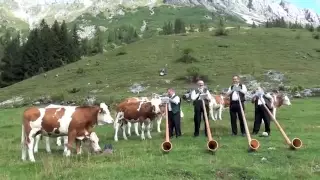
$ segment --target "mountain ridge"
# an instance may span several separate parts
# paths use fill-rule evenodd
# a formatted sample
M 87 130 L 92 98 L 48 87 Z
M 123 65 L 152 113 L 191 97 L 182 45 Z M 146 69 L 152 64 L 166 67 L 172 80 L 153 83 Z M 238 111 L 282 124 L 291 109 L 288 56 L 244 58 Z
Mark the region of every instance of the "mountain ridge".
M 284 0 L 278 1 L 280 0 L 134 0 L 81 0 L 37 0 L 32 2 L 24 0 L 11 0 L 13 1 L 0 0 L 0 4 L 16 18 L 21 20 L 28 24 L 31 29 L 42 20 L 40 19 L 49 19 L 49 21 L 58 20 L 65 20 L 69 22 L 86 13 L 96 15 L 103 12 L 107 19 L 111 19 L 115 15 L 122 15 L 125 13 L 122 9 L 129 9 L 134 10 L 139 7 L 149 7 L 150 12 L 150 16 L 154 15 L 152 11 L 153 7 L 164 5 L 177 6 L 202 6 L 211 11 L 222 11 L 226 14 L 230 14 L 242 18 L 249 24 L 255 23 L 260 24 L 270 19 L 280 18 L 283 17 L 286 21 L 293 22 L 297 21 L 302 24 L 311 24 L 315 26 L 320 25 L 320 15 L 310 9 L 300 8 Z

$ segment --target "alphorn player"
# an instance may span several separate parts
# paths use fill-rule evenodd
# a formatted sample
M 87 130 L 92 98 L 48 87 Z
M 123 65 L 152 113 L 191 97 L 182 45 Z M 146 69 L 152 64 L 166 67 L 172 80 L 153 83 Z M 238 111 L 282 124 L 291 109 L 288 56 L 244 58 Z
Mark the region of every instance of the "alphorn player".
M 209 116 L 209 102 L 211 101 L 212 97 L 208 89 L 204 86 L 204 82 L 202 80 L 198 80 L 197 82 L 198 88 L 191 91 L 191 100 L 193 100 L 194 112 L 194 137 L 195 137 L 199 136 L 199 132 L 201 123 L 201 115 L 202 115 L 204 122 L 205 120 L 204 115 L 204 111 L 201 96 L 199 95 L 206 95 L 204 100 L 207 114 L 208 118 Z M 207 136 L 206 125 L 205 121 L 204 123 L 205 127 L 205 136 Z
M 169 97 L 168 112 L 169 130 L 169 135 L 171 139 L 173 136 L 173 130 L 175 130 L 176 137 L 181 136 L 181 118 L 180 113 L 181 109 L 180 106 L 181 104 L 180 97 L 176 95 L 174 89 L 170 88 L 169 88 L 167 92 Z
M 247 94 L 247 89 L 245 85 L 241 83 L 240 82 L 240 78 L 238 75 L 234 75 L 232 79 L 233 81 L 233 85 L 230 86 L 227 93 L 227 96 L 230 96 L 230 105 L 229 109 L 231 122 L 232 135 L 235 136 L 237 135 L 237 115 L 240 122 L 240 129 L 243 137 L 245 137 L 246 136 L 244 124 L 239 102 L 239 97 L 243 108 L 243 111 L 245 111 L 245 105 L 244 107 L 245 97 L 246 92 Z
M 273 99 L 271 95 L 269 93 L 265 93 L 263 89 L 260 87 L 258 87 L 251 101 L 254 103 L 255 111 L 255 119 L 253 128 L 252 135 L 256 135 L 259 132 L 262 120 L 263 119 L 265 126 L 265 132 L 263 132 L 261 136 L 268 137 L 270 134 L 270 117 L 267 111 L 263 105 L 264 103 L 268 109 L 272 112 Z

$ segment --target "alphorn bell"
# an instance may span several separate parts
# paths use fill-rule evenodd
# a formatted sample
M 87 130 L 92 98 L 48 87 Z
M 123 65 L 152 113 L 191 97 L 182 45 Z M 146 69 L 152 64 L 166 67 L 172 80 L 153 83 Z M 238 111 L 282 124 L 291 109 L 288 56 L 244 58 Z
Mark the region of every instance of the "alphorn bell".
M 302 147 L 302 141 L 298 138 L 294 138 L 291 142 L 290 140 L 286 134 L 283 129 L 275 118 L 273 114 L 270 111 L 264 103 L 263 106 L 266 110 L 278 128 L 283 136 L 286 142 L 292 150 L 298 149 Z
M 204 100 L 202 98 L 202 104 L 204 113 L 206 128 L 208 140 L 207 145 L 207 149 L 212 152 L 215 152 L 218 148 L 218 142 L 213 139 L 212 136 L 209 123 L 206 109 Z
M 248 140 L 249 148 L 250 151 L 254 151 L 258 150 L 258 149 L 260 146 L 260 144 L 258 140 L 254 139 L 251 138 L 248 128 L 247 121 L 245 117 L 245 116 L 242 104 L 240 100 L 240 96 L 238 92 L 238 98 L 239 96 L 238 100 L 241 112 L 242 118 L 243 116 L 243 121 L 245 128 L 246 135 Z
M 172 145 L 170 141 L 169 135 L 169 131 L 168 116 L 168 103 L 166 103 L 165 106 L 166 122 L 166 127 L 165 140 L 161 145 L 162 151 L 166 153 L 170 152 L 172 148 Z

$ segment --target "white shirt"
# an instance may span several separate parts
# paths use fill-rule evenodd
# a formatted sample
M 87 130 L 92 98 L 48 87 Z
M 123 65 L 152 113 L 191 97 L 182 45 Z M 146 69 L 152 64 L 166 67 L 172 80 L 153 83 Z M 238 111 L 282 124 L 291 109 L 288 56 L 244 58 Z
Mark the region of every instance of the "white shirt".
M 170 102 L 174 103 L 177 104 L 180 102 L 180 99 L 177 95 L 176 97 L 174 93 L 173 95 L 171 96 L 175 98 L 168 97 L 170 98 Z M 171 104 L 172 103 L 169 103 L 168 106 L 168 111 L 172 111 Z
M 238 93 L 234 93 L 231 88 L 231 86 L 230 86 L 227 93 L 228 97 L 232 92 L 232 101 L 238 101 L 239 98 Z M 244 94 L 248 93 L 247 92 L 247 89 L 245 85 L 243 83 L 242 85 L 242 89 L 240 89 L 240 92 Z M 239 86 L 239 84 L 235 84 L 232 86 L 237 87 Z
M 199 94 L 198 95 L 194 89 L 191 93 L 191 98 L 190 96 L 191 100 L 195 101 L 193 100 L 196 100 L 198 98 Z M 213 98 L 212 97 L 210 93 L 208 89 L 206 93 L 207 94 L 207 98 L 209 101 Z M 201 92 L 203 92 L 204 88 L 200 89 L 200 88 L 197 89 Z

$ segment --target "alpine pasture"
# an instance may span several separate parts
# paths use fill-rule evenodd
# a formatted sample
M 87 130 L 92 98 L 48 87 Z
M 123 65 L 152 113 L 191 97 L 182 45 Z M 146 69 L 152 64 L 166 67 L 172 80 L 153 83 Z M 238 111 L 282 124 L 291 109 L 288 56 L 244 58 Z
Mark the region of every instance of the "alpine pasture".
M 206 149 L 207 140 L 203 133 L 197 138 L 193 138 L 193 112 L 192 105 L 182 101 L 185 116 L 182 122 L 183 137 L 171 140 L 173 148 L 169 154 L 163 154 L 160 149 L 160 145 L 164 141 L 165 127 L 163 120 L 162 127 L 162 133 L 157 133 L 154 126 L 151 140 L 147 139 L 143 141 L 133 133 L 127 142 L 119 135 L 119 142 L 115 143 L 113 139 L 113 125 L 96 127 L 101 146 L 112 143 L 114 150 L 113 154 L 107 155 L 93 155 L 85 154 L 68 158 L 63 157 L 63 147 L 56 147 L 53 138 L 51 145 L 53 152 L 49 154 L 45 152 L 44 141 L 40 141 L 39 153 L 35 154 L 36 163 L 21 162 L 21 115 L 25 107 L 0 109 L 0 126 L 2 137 L 0 141 L 0 179 L 99 179 L 220 179 L 320 179 L 320 150 L 319 140 L 320 123 L 318 119 L 319 98 L 313 98 L 291 99 L 292 105 L 279 108 L 276 117 L 290 138 L 299 137 L 303 143 L 303 147 L 295 151 L 289 150 L 282 136 L 272 122 L 271 137 L 265 138 L 256 136 L 261 145 L 257 152 L 247 153 L 248 146 L 246 137 L 239 136 L 235 137 L 230 136 L 230 118 L 227 110 L 223 112 L 223 121 L 210 121 L 213 138 L 219 142 L 219 148 L 215 154 L 208 153 Z M 35 76 L 23 81 L 1 89 L 0 100 L 3 101 L 20 95 L 30 102 L 41 96 L 49 95 L 61 101 L 74 100 L 80 104 L 86 96 L 93 93 L 97 100 L 111 105 L 111 111 L 117 101 L 130 96 L 137 96 L 127 90 L 135 81 L 150 87 L 139 95 L 147 95 L 153 92 L 162 93 L 169 87 L 176 88 L 180 96 L 188 86 L 183 77 L 190 75 L 191 69 L 199 69 L 202 76 L 207 74 L 208 84 L 210 89 L 221 90 L 216 86 L 227 87 L 231 82 L 232 74 L 250 74 L 259 80 L 263 80 L 263 75 L 266 70 L 273 69 L 285 73 L 286 79 L 284 83 L 289 86 L 316 87 L 320 73 L 317 69 L 320 65 L 320 41 L 314 38 L 312 33 L 305 30 L 296 30 L 280 28 L 268 28 L 238 29 L 230 29 L 228 36 L 214 36 L 212 32 L 195 33 L 154 37 L 142 40 L 105 53 L 90 57 L 86 57 L 81 60 L 53 70 L 46 73 Z M 191 55 L 199 61 L 188 64 L 176 62 L 186 48 L 193 49 Z M 246 105 L 246 115 L 250 132 L 253 124 L 253 107 L 249 101 Z M 161 77 L 157 71 L 168 64 L 168 75 Z M 263 124 L 259 132 L 264 130 Z

